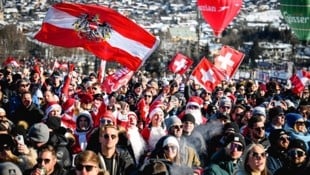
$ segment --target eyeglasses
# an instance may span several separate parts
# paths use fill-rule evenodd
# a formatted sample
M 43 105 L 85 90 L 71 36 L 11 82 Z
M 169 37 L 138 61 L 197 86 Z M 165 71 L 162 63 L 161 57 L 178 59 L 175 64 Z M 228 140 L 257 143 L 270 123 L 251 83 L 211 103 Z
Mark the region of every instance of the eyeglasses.
M 50 159 L 46 159 L 38 158 L 37 161 L 39 164 L 43 164 L 41 163 L 44 162 L 44 164 L 49 164 L 51 160 Z
M 264 125 L 263 127 L 259 127 L 253 128 L 254 130 L 258 132 L 266 130 L 265 129 Z
M 279 139 L 281 141 L 289 141 L 290 139 L 290 137 L 288 136 L 280 136 Z
M 251 157 L 255 157 L 253 158 L 258 159 L 260 157 L 265 158 L 269 155 L 265 152 L 262 153 L 252 152 Z
M 31 84 L 20 84 L 21 87 L 26 87 L 30 85 Z
M 238 151 L 243 151 L 243 146 L 235 143 L 231 143 L 230 146 L 230 150 L 233 151 L 236 149 Z
M 111 119 L 103 118 L 101 120 L 100 118 L 100 123 L 103 125 L 113 125 L 114 123 Z
M 183 127 L 183 125 L 176 125 L 172 126 L 172 129 L 182 129 Z
M 171 151 L 176 151 L 177 150 L 177 146 L 168 146 L 168 145 L 164 147 L 164 150 L 166 151 L 173 150 Z
M 288 155 L 291 157 L 297 157 L 295 156 L 300 157 L 301 157 L 305 155 L 305 152 L 301 150 L 296 149 L 292 149 L 288 151 Z
M 96 168 L 96 166 L 88 165 L 76 165 L 76 170 L 81 171 L 83 171 L 84 167 L 88 173 L 89 172 L 93 170 L 93 168 Z
M 106 140 L 110 138 L 113 140 L 116 139 L 117 136 L 112 134 L 111 135 L 107 134 L 104 134 L 103 136 L 105 140 L 106 138 Z

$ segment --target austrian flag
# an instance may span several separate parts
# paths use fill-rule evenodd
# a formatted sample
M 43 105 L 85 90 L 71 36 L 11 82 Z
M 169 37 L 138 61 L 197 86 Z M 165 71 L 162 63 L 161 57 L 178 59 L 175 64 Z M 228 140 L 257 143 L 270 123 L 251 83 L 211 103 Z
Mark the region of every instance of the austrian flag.
M 95 55 L 101 59 L 108 61 L 115 61 L 132 70 L 137 70 L 159 45 L 159 40 L 154 36 L 131 20 L 120 14 L 112 9 L 106 7 L 93 4 L 58 3 L 49 8 L 40 30 L 35 36 L 35 39 L 52 45 L 70 48 L 77 47 L 82 47 Z
M 168 67 L 171 72 L 179 74 L 184 74 L 186 71 L 193 63 L 192 59 L 190 59 L 190 58 L 183 55 L 179 53 L 177 53 L 173 59 L 171 61 Z

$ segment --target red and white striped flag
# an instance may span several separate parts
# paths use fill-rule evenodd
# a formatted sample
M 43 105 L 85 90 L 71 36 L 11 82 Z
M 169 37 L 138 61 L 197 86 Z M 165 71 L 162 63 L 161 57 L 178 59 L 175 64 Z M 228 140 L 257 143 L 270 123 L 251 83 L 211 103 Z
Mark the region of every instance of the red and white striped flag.
M 7 66 L 10 65 L 14 67 L 19 67 L 19 64 L 14 57 L 11 56 L 7 57 L 7 59 L 3 62 L 3 66 Z
M 109 61 L 115 61 L 132 70 L 136 71 L 153 52 L 159 44 L 159 39 L 158 39 L 147 31 L 129 19 L 110 8 L 93 4 L 60 3 L 58 3 L 49 8 L 40 30 L 35 36 L 35 39 L 50 44 L 58 46 L 70 48 L 75 47 L 82 47 L 95 55 L 101 59 Z
M 179 74 L 184 74 L 186 71 L 193 63 L 192 59 L 190 59 L 190 58 L 179 53 L 177 53 L 173 59 L 171 61 L 168 67 L 171 72 Z
M 215 87 L 219 84 L 225 79 L 225 75 L 216 68 L 214 66 L 208 59 L 204 58 L 202 58 L 200 62 L 195 68 L 192 73 L 190 77 L 197 83 L 199 83 L 206 91 L 211 92 L 215 89 Z
M 292 91 L 297 94 L 302 92 L 308 84 L 309 82 L 310 76 L 310 72 L 302 70 L 297 71 L 295 74 L 293 74 L 291 78 L 290 78 L 292 86 Z
M 223 46 L 221 49 L 219 57 L 218 55 L 214 60 L 214 66 L 219 70 L 226 74 L 227 78 L 230 79 L 235 73 L 238 69 L 244 57 L 244 54 L 228 46 Z

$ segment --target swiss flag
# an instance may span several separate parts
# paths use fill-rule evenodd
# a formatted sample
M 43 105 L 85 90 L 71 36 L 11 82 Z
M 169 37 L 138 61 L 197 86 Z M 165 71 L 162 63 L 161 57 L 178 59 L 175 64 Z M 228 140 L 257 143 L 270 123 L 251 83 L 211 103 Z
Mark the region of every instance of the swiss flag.
M 293 84 L 292 91 L 297 94 L 302 92 L 308 84 L 308 82 L 310 78 L 310 72 L 304 70 L 300 70 L 296 72 L 290 79 L 292 86 Z
M 229 78 L 230 79 L 235 73 L 239 67 L 244 57 L 244 54 L 228 46 L 223 46 L 221 49 L 219 57 L 218 55 L 214 60 L 214 66 L 219 70 L 226 74 L 227 78 Z
M 101 86 L 103 90 L 109 94 L 118 90 L 121 86 L 126 85 L 133 75 L 134 73 L 134 71 L 130 70 L 127 68 L 122 68 L 120 69 L 119 69 L 113 74 L 106 77 Z
M 205 58 L 202 58 L 202 59 L 198 65 L 196 66 L 191 75 L 191 78 L 196 82 L 200 84 L 206 91 L 211 92 L 214 90 L 217 85 L 221 83 L 221 81 L 225 79 L 225 75 L 221 72 L 209 61 Z
M 168 67 L 171 72 L 179 74 L 184 74 L 186 71 L 193 63 L 192 59 L 190 59 L 190 58 L 179 53 L 177 53 L 173 59 L 171 61 Z
M 58 3 L 49 8 L 41 27 L 40 31 L 35 35 L 35 39 L 50 44 L 58 46 L 70 48 L 77 47 L 81 47 L 89 51 L 101 59 L 109 61 L 115 61 L 132 70 L 137 70 L 159 45 L 159 40 L 154 36 L 131 20 L 120 14 L 116 11 L 107 7 L 101 6 L 93 4 L 61 3 Z
M 3 62 L 3 66 L 7 66 L 10 65 L 14 67 L 19 67 L 19 64 L 14 57 L 11 56 L 7 57 L 7 59 Z

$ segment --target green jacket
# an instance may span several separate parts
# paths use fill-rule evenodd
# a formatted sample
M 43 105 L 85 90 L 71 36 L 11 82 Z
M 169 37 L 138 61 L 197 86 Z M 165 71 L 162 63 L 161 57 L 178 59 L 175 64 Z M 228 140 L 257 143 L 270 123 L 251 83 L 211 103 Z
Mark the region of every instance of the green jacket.
M 235 170 L 238 166 L 238 162 L 240 161 L 240 158 L 237 162 L 237 163 L 234 163 L 229 156 L 230 155 L 227 155 L 224 148 L 214 154 L 211 158 L 210 162 L 207 166 L 204 171 L 204 175 L 232 175 Z

